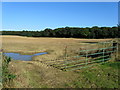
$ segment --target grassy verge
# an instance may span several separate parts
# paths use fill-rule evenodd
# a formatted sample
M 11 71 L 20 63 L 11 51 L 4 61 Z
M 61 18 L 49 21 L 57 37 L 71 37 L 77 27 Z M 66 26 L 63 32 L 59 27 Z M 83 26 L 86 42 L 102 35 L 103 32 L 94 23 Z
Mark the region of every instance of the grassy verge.
M 91 68 L 83 69 L 79 72 L 76 73 L 80 75 L 79 76 L 78 79 L 74 81 L 71 83 L 66 83 L 65 86 L 66 87 L 82 88 L 118 88 L 120 86 L 118 81 L 118 77 L 119 79 L 120 77 L 118 73 L 118 70 L 120 70 L 120 62 L 110 62 L 100 65 L 97 66 L 93 68 Z
M 2 77 L 3 87 L 10 87 L 12 85 L 10 84 L 12 80 L 13 79 L 15 78 L 15 75 L 11 74 L 9 71 L 8 66 L 11 61 L 11 58 L 9 57 L 3 56 L 2 65 Z
M 108 62 L 103 64 L 99 64 L 95 66 L 89 68 L 85 68 L 75 71 L 61 71 L 58 69 L 53 68 L 45 65 L 44 64 L 33 61 L 27 61 L 29 62 L 21 61 L 12 61 L 10 64 L 10 68 L 9 68 L 16 77 L 11 84 L 11 87 L 20 88 L 58 88 L 62 87 L 63 88 L 117 88 L 119 87 L 118 78 L 120 78 L 118 72 L 119 69 L 120 71 L 120 62 Z

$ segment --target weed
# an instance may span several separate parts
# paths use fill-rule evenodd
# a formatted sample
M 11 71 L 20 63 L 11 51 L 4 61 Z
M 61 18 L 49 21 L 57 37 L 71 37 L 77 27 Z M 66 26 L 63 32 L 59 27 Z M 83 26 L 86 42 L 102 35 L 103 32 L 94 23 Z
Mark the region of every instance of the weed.
M 8 66 L 11 60 L 11 58 L 10 57 L 2 56 L 4 57 L 2 63 L 3 64 L 2 67 L 2 75 L 3 87 L 9 86 L 8 87 L 10 86 L 10 81 L 16 77 L 16 75 L 11 74 L 8 69 Z

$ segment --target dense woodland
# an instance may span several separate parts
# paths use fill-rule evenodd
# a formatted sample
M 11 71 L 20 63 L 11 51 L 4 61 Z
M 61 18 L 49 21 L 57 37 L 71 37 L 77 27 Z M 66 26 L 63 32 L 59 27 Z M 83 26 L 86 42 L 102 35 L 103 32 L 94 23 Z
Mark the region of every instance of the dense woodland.
M 120 27 L 118 24 L 118 27 L 99 27 L 95 26 L 90 28 L 88 27 L 84 28 L 74 27 L 70 27 L 58 28 L 54 29 L 46 28 L 47 29 L 40 31 L 42 30 L 38 31 L 29 31 L 25 30 L 21 31 L 2 31 L 2 35 L 17 35 L 21 36 L 34 37 L 56 37 L 71 38 L 98 38 L 96 39 L 101 38 L 117 38 L 119 37 L 120 39 Z

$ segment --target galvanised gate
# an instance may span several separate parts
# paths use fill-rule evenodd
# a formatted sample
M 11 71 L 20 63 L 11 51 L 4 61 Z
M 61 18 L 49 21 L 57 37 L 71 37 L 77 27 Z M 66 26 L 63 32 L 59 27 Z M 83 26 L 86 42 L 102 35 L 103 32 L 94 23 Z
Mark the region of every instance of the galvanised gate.
M 73 56 L 67 57 L 67 55 L 62 59 L 58 59 L 45 61 L 41 61 L 41 62 L 54 67 L 65 71 L 70 71 L 77 70 L 83 68 L 89 67 L 95 65 L 107 62 L 109 60 L 113 59 L 112 56 L 115 55 L 113 56 L 118 57 L 118 43 L 114 41 L 107 41 L 105 42 L 97 42 L 99 43 L 97 44 L 102 46 L 102 48 L 95 49 L 81 50 L 79 51 L 79 55 L 77 56 Z M 95 53 L 90 53 L 90 52 L 94 52 Z

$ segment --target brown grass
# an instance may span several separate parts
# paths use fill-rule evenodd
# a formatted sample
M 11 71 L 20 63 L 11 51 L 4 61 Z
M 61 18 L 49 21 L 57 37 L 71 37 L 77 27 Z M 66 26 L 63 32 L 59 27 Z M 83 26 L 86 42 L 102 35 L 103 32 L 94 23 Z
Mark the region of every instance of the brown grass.
M 2 36 L 2 43 L 3 47 L 2 47 L 4 50 L 4 52 L 14 52 L 25 53 L 23 54 L 28 53 L 28 54 L 31 53 L 43 52 L 47 52 L 50 54 L 43 56 L 45 55 L 38 56 L 33 59 L 39 60 L 40 58 L 51 59 L 57 58 L 65 56 L 65 49 L 67 45 L 67 52 L 68 56 L 74 55 L 78 54 L 76 53 L 82 49 L 91 49 L 98 48 L 98 46 L 94 44 L 90 44 L 82 43 L 80 42 L 98 42 L 110 40 L 112 39 L 83 39 L 67 38 L 41 38 L 43 37 L 39 38 L 26 37 L 18 36 Z
M 32 61 L 12 61 L 9 66 L 9 68 L 12 74 L 13 72 L 17 77 L 13 80 L 12 85 L 11 87 L 18 88 L 22 88 L 20 87 L 27 88 L 43 88 L 47 87 L 51 88 L 56 87 L 61 88 L 59 87 L 64 87 L 64 84 L 68 82 L 70 82 L 76 79 L 77 79 L 78 75 L 74 73 L 70 72 L 64 72 L 58 69 L 48 66 L 44 64 Z
M 80 75 L 72 72 L 64 72 L 60 70 L 47 65 L 42 63 L 38 62 L 39 61 L 49 60 L 57 58 L 63 58 L 65 55 L 65 49 L 67 45 L 67 52 L 68 56 L 72 56 L 77 55 L 79 50 L 84 49 L 93 49 L 98 48 L 98 45 L 94 44 L 90 44 L 82 43 L 80 42 L 99 42 L 104 41 L 111 40 L 113 39 L 84 39 L 66 38 L 35 38 L 29 37 L 13 36 L 0 36 L 1 37 L 2 37 L 2 43 L 4 52 L 17 52 L 27 54 L 25 53 L 32 54 L 30 53 L 44 52 L 48 52 L 49 54 L 37 56 L 33 58 L 33 61 L 12 61 L 9 66 L 10 71 L 16 75 L 17 76 L 16 79 L 13 80 L 12 84 L 13 86 L 11 87 L 19 88 L 23 87 L 24 88 L 37 88 L 50 87 L 50 88 L 54 87 L 58 88 L 60 87 L 64 87 L 65 83 L 69 83 L 77 79 Z M 73 86 L 68 86 L 71 87 Z

